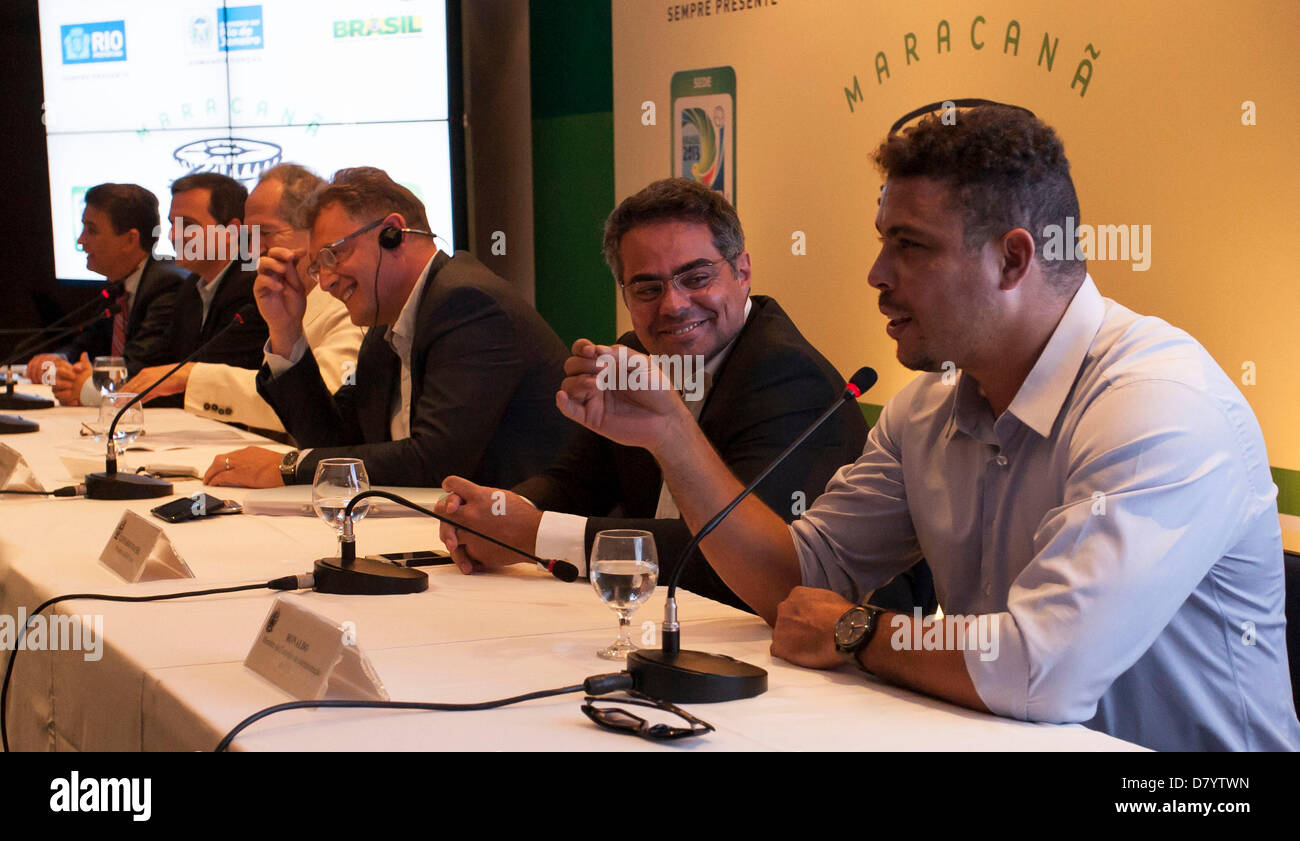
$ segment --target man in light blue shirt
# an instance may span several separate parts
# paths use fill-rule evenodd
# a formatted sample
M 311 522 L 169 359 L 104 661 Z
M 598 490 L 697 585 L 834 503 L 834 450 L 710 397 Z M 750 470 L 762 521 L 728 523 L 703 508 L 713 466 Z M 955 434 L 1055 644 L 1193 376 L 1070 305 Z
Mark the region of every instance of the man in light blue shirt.
M 848 660 L 881 678 L 979 710 L 1035 721 L 1076 722 L 1155 749 L 1300 750 L 1300 731 L 1291 698 L 1285 641 L 1283 566 L 1276 499 L 1261 432 L 1245 399 L 1197 342 L 1159 319 L 1142 317 L 1101 296 L 1077 253 L 1046 258 L 1047 227 L 1080 216 L 1067 160 L 1056 133 L 1028 113 L 999 105 L 961 111 L 954 125 L 931 117 L 883 144 L 875 157 L 887 177 L 876 219 L 883 248 L 869 275 L 903 365 L 924 372 L 888 403 L 859 461 L 842 469 L 807 513 L 788 527 L 751 497 L 705 541 L 704 549 L 722 580 L 774 625 L 773 653 L 800 665 L 830 669 Z M 559 404 L 566 415 L 618 441 L 646 447 L 656 456 L 688 525 L 698 527 L 740 490 L 683 412 L 649 392 L 600 391 L 587 356 L 572 358 Z M 855 600 L 923 555 L 931 565 L 946 620 L 939 622 L 854 606 Z

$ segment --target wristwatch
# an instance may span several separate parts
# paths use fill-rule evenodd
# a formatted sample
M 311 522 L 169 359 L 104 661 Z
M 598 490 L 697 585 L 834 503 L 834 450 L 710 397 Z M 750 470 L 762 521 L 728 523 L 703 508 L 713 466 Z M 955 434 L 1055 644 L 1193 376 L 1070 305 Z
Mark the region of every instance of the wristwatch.
M 840 617 L 834 628 L 834 639 L 836 650 L 849 662 L 870 674 L 869 670 L 862 664 L 857 655 L 867 644 L 876 632 L 879 616 L 886 611 L 878 607 L 858 605 L 851 608 Z
M 297 464 L 300 454 L 300 450 L 292 450 L 287 452 L 280 463 L 279 468 L 283 482 L 286 486 L 291 485 L 296 483 L 296 472 Z

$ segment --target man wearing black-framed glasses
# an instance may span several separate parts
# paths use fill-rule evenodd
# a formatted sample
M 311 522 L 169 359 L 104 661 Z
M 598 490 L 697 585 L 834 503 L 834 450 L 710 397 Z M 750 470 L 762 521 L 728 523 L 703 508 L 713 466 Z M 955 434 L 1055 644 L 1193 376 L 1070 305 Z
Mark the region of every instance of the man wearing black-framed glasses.
M 183 394 L 185 410 L 220 421 L 241 424 L 252 428 L 282 432 L 284 427 L 270 406 L 256 392 L 257 369 L 209 362 L 191 362 L 168 376 L 172 366 L 145 367 L 121 389 L 140 392 L 162 378 L 150 397 Z M 304 252 L 297 268 L 305 274 L 310 233 L 304 218 L 306 205 L 325 182 L 313 172 L 295 163 L 282 163 L 261 174 L 257 185 L 249 194 L 244 205 L 244 224 L 255 233 L 261 257 L 276 247 Z M 355 370 L 357 354 L 364 332 L 351 322 L 343 305 L 309 279 L 305 284 L 306 298 L 302 328 L 327 386 L 337 390 L 346 374 Z
M 1182 331 L 1103 297 L 1072 241 L 1064 250 L 1048 246 L 1051 228 L 1078 220 L 1079 205 L 1063 143 L 1052 128 L 1021 109 L 981 105 L 889 137 L 874 156 L 887 180 L 874 217 L 881 249 L 868 274 L 900 363 L 921 373 L 887 403 L 860 459 L 840 471 L 804 515 L 790 524 L 750 495 L 701 544 L 720 576 L 773 626 L 772 653 L 798 665 L 828 670 L 850 664 L 884 679 L 973 709 L 1031 721 L 1079 724 L 1161 750 L 1300 750 L 1300 729 L 1289 687 L 1281 536 L 1276 497 L 1261 429 L 1243 394 L 1201 345 Z M 584 344 L 568 362 L 560 409 L 590 430 L 653 453 L 691 526 L 701 527 L 742 488 L 689 414 L 659 393 L 600 385 L 599 348 Z M 857 597 L 923 555 L 931 566 L 946 616 L 940 623 L 856 606 Z
M 554 392 L 562 378 L 563 344 L 536 311 L 515 291 L 466 252 L 450 256 L 437 249 L 420 199 L 376 168 L 360 167 L 339 171 L 307 208 L 312 235 L 307 253 L 272 248 L 260 262 L 256 296 L 271 333 L 257 387 L 301 448 L 283 457 L 269 450 L 252 447 L 217 457 L 204 479 L 209 484 L 263 487 L 312 481 L 315 465 L 322 458 L 346 456 L 363 459 L 373 485 L 435 486 L 448 474 L 471 475 L 484 482 L 514 484 L 549 463 L 572 429 L 555 409 Z M 333 395 L 325 386 L 302 328 L 306 286 L 296 267 L 309 255 L 307 273 L 346 307 L 353 324 L 369 327 L 353 373 Z
M 751 294 L 752 266 L 738 214 L 721 194 L 687 179 L 663 179 L 626 198 L 605 222 L 604 253 L 634 328 L 620 342 L 635 351 L 653 354 L 670 370 L 675 362 L 697 360 L 676 368 L 701 369 L 699 380 L 685 376 L 673 386 L 730 469 L 745 482 L 753 478 L 844 388 L 841 374 L 805 339 L 774 298 Z M 691 535 L 651 456 L 644 449 L 619 446 L 584 429 L 550 467 L 508 493 L 504 513 L 492 507 L 498 491 L 453 476 L 443 484 L 452 494 L 441 504 L 442 510 L 528 551 L 569 561 L 583 571 L 596 532 L 613 528 L 649 529 L 655 536 L 663 579 L 670 575 Z M 821 492 L 833 471 L 860 454 L 867 428 L 857 410 L 841 412 L 757 488 L 758 495 L 789 519 Z M 483 541 L 443 527 L 442 536 L 463 573 L 519 562 L 520 558 Z M 878 601 L 906 610 L 929 603 L 928 573 L 920 572 L 914 595 L 912 578 L 906 575 L 875 593 Z M 695 592 L 748 610 L 706 563 L 695 563 L 684 574 L 681 585 Z

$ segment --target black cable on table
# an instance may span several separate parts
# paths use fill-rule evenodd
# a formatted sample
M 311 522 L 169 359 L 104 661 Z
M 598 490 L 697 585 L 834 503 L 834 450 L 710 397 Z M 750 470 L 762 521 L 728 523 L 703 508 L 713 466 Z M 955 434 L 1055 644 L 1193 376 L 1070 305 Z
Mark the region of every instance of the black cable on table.
M 85 493 L 84 485 L 70 485 L 50 491 L 10 490 L 11 489 L 0 490 L 0 495 L 8 494 L 49 496 L 64 497 L 77 496 Z
M 18 634 L 6 667 L 3 682 L 0 686 L 0 745 L 5 753 L 10 751 L 7 736 L 7 698 L 15 662 L 30 623 L 47 608 L 60 602 L 79 599 L 118 602 L 144 602 L 263 589 L 284 590 L 299 589 L 309 585 L 310 576 L 285 576 L 268 582 L 177 593 L 157 594 L 145 596 L 131 596 L 90 593 L 69 594 L 55 597 L 44 602 L 31 613 Z
M 335 708 L 387 709 L 433 711 L 479 711 L 497 708 L 525 701 L 579 692 L 596 695 L 629 689 L 634 684 L 631 676 L 626 672 L 589 676 L 583 683 L 556 689 L 536 691 L 507 698 L 473 703 L 451 703 L 351 700 L 313 700 L 288 702 L 267 707 L 246 718 L 238 724 L 219 742 L 214 752 L 224 752 L 238 734 L 252 724 L 275 713 L 294 709 Z

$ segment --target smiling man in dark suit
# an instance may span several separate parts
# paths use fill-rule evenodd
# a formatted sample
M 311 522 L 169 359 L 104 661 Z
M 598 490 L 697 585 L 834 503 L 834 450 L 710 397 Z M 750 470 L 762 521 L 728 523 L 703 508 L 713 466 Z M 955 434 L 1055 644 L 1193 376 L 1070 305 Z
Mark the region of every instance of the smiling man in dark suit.
M 307 288 L 296 271 L 294 251 L 274 247 L 261 259 L 257 284 L 258 305 L 271 330 L 258 388 L 302 449 L 282 456 L 263 448 L 248 448 L 217 457 L 204 479 L 207 484 L 259 487 L 312 482 L 315 465 L 324 457 L 362 458 L 372 485 L 437 486 L 448 473 L 468 475 L 489 483 L 514 484 L 548 465 L 574 427 L 561 418 L 553 398 L 563 376 L 564 345 L 536 311 L 505 282 L 464 251 L 451 257 L 437 249 L 420 199 L 376 168 L 362 167 L 340 170 L 308 209 L 313 258 L 308 269 L 322 289 L 345 303 L 354 324 L 371 328 L 360 348 L 355 375 L 331 396 L 302 330 Z
M 94 186 L 86 192 L 82 234 L 77 240 L 86 255 L 87 268 L 108 278 L 110 287 L 118 286 L 124 289 L 113 318 L 102 319 L 76 336 L 55 354 L 39 354 L 28 363 L 29 376 L 38 381 L 47 369 L 55 374 L 54 391 L 63 405 L 82 405 L 98 394 L 91 383 L 91 358 L 108 355 L 124 357 L 130 374 L 170 358 L 167 333 L 173 316 L 175 297 L 180 283 L 193 281 L 191 273 L 169 260 L 156 258 L 152 253 L 158 237 L 160 219 L 157 196 L 139 185 L 106 183 Z
M 679 377 L 684 401 L 735 476 L 747 484 L 843 391 L 844 378 L 803 336 L 774 298 L 750 294 L 751 264 L 739 218 L 724 196 L 687 179 L 664 179 L 626 199 L 605 222 L 604 253 L 635 328 L 619 342 L 638 352 L 654 354 L 698 375 Z M 467 524 L 541 557 L 565 559 L 583 570 L 597 532 L 617 528 L 645 529 L 655 534 L 662 581 L 670 575 L 691 536 L 652 456 L 644 449 L 620 446 L 583 429 L 556 462 L 509 493 L 451 476 L 443 485 L 451 494 L 439 507 Z M 821 492 L 836 469 L 860 456 L 868 432 L 861 413 L 854 406 L 839 412 L 759 485 L 756 495 L 791 520 Z M 463 572 L 521 562 L 522 557 L 443 525 L 442 537 Z M 736 606 L 746 607 L 705 563 L 696 562 L 683 573 L 682 587 Z M 901 581 L 888 597 L 909 610 L 913 602 L 909 581 Z
M 257 255 L 240 252 L 245 240 L 241 235 L 243 210 L 248 191 L 240 182 L 219 173 L 193 173 L 176 180 L 171 186 L 172 200 L 169 214 L 178 263 L 194 272 L 199 278 L 192 284 L 183 284 L 177 293 L 176 310 L 168 340 L 173 356 L 164 362 L 179 362 L 229 325 L 242 306 L 253 302 L 253 283 L 257 273 L 249 267 Z M 222 339 L 199 355 L 195 361 L 222 364 L 255 369 L 261 365 L 263 347 L 268 335 L 266 324 L 256 312 L 242 324 L 231 329 Z M 182 398 L 177 394 L 153 400 L 153 405 L 182 406 Z

